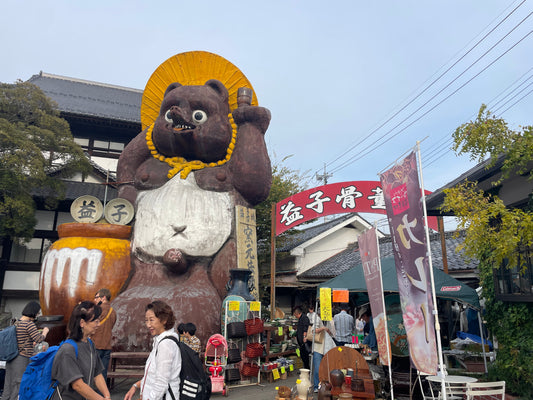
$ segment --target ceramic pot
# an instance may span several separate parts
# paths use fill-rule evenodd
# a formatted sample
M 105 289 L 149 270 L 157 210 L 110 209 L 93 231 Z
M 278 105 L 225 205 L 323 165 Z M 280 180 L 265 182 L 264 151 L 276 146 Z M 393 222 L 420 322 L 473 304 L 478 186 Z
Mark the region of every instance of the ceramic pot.
M 66 339 L 67 334 L 66 329 L 66 324 L 63 315 L 48 315 L 46 316 L 41 316 L 37 317 L 35 323 L 37 328 L 40 329 L 47 327 L 49 331 L 46 337 L 46 340 L 50 346 L 58 345 Z
M 93 300 L 95 292 L 102 288 L 109 288 L 112 298 L 116 297 L 127 281 L 132 271 L 130 260 L 130 242 L 131 226 L 122 225 L 87 223 L 67 223 L 59 226 L 58 231 L 59 239 L 51 245 L 43 260 L 39 285 L 39 297 L 43 315 L 63 315 L 67 325 L 73 308 L 81 300 Z
M 226 286 L 227 294 L 222 303 L 221 310 L 221 319 L 222 335 L 225 335 L 226 305 L 229 301 L 255 301 L 254 297 L 250 293 L 249 281 L 252 271 L 245 269 L 230 269 L 230 279 Z M 247 317 L 247 309 L 241 309 L 238 311 L 230 311 L 228 314 L 228 319 L 226 322 L 244 321 Z
M 308 393 L 309 388 L 313 385 L 312 384 L 309 378 L 310 371 L 311 370 L 302 368 L 302 369 L 298 370 L 300 371 L 300 378 L 299 376 L 300 383 L 297 383 L 298 398 L 302 399 L 307 399 Z
M 338 398 L 340 400 L 352 400 L 353 398 L 352 394 L 351 393 L 343 392 L 341 393 L 339 393 Z
M 230 269 L 230 279 L 227 285 L 227 296 L 233 295 L 240 296 L 246 301 L 255 301 L 255 298 L 251 295 L 250 290 L 251 289 L 249 280 L 253 271 L 246 269 Z
M 335 369 L 330 372 L 330 382 L 334 389 L 335 388 L 340 388 L 344 382 L 344 376 L 343 372 L 339 369 Z

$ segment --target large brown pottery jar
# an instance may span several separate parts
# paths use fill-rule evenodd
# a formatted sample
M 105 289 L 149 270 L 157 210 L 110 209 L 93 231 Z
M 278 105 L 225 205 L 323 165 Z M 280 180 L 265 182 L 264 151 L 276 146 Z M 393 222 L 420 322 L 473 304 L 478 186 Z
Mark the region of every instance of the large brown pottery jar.
M 46 254 L 42 266 L 39 287 L 39 294 L 43 315 L 63 315 L 67 323 L 73 308 L 79 302 L 85 300 L 93 300 L 95 292 L 102 288 L 109 288 L 112 298 L 116 297 L 128 280 L 132 271 L 130 260 L 130 238 L 131 227 L 126 225 L 99 224 L 87 223 L 66 223 L 58 227 L 59 240 L 53 243 Z

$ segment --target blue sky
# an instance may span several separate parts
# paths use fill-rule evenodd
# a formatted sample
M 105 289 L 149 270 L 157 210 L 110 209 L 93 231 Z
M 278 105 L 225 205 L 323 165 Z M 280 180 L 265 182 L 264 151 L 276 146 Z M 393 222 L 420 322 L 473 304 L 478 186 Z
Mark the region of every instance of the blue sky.
M 531 90 L 533 59 L 532 17 L 517 25 L 532 12 L 532 2 L 500 0 L 396 1 L 268 1 L 134 1 L 94 0 L 90 2 L 66 1 L 3 0 L 2 5 L 0 82 L 12 83 L 17 79 L 26 80 L 41 70 L 48 73 L 142 89 L 152 73 L 167 58 L 184 51 L 203 50 L 221 55 L 241 69 L 253 85 L 261 105 L 272 110 L 272 121 L 266 137 L 272 158 L 279 160 L 290 155 L 285 164 L 313 176 L 325 168 L 334 175 L 328 181 L 378 180 L 377 174 L 422 139 L 421 147 L 425 188 L 434 191 L 474 165 L 466 156 L 458 158 L 449 149 L 451 135 L 455 128 L 473 117 L 482 103 L 493 104 L 504 98 L 497 106 L 512 127 L 533 124 L 533 93 L 504 111 Z M 517 10 L 459 62 L 460 58 L 517 6 Z M 455 66 L 419 97 L 414 96 L 456 62 Z M 505 36 L 502 42 L 476 63 L 478 59 Z M 311 187 L 321 184 L 313 179 Z M 477 74 L 471 82 L 457 89 Z M 511 96 L 504 99 L 506 89 Z M 386 140 L 385 144 L 368 151 Z

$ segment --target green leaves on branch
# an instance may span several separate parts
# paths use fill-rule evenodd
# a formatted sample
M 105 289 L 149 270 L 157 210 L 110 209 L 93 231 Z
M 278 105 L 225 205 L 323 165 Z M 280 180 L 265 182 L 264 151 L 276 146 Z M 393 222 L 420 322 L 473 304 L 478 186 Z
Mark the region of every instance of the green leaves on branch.
M 458 228 L 467 230 L 463 247 L 467 255 L 479 259 L 484 254 L 487 245 L 489 249 L 489 265 L 500 266 L 506 261 L 509 268 L 516 266 L 516 251 L 521 246 L 533 246 L 533 216 L 530 210 L 508 209 L 498 197 L 479 190 L 474 182 L 465 182 L 445 191 L 446 196 L 442 208 L 446 211 L 451 211 L 459 220 Z M 505 121 L 492 115 L 482 104 L 476 120 L 459 126 L 453 134 L 454 142 L 453 147 L 457 155 L 469 153 L 472 160 L 482 161 L 488 156 L 492 159 L 491 166 L 498 158 L 503 157 L 502 176 L 494 185 L 498 185 L 512 174 L 528 174 L 533 177 L 532 161 L 533 157 L 533 134 L 531 125 L 518 131 L 511 130 Z
M 502 169 L 502 178 L 493 184 L 497 185 L 515 171 L 520 174 L 528 172 L 531 178 L 533 174 L 530 163 L 533 158 L 533 126 L 522 127 L 520 131 L 512 131 L 503 119 L 497 118 L 488 111 L 486 105 L 482 105 L 475 120 L 464 124 L 457 128 L 453 135 L 454 143 L 452 147 L 457 155 L 470 154 L 470 159 L 479 162 L 490 156 L 493 165 L 500 156 L 505 155 L 505 159 Z
M 77 173 L 85 175 L 90 171 L 90 163 L 80 147 L 74 141 L 68 123 L 60 117 L 57 106 L 51 102 L 39 88 L 32 84 L 19 81 L 14 84 L 0 84 L 0 235 L 15 238 L 31 239 L 36 221 L 34 217 L 35 205 L 33 199 L 37 192 L 47 205 L 54 205 L 54 201 L 63 196 L 63 183 L 59 178 L 68 178 Z
M 497 197 L 479 189 L 476 182 L 464 182 L 446 191 L 442 209 L 453 213 L 458 219 L 458 228 L 466 230 L 466 236 L 462 246 L 467 256 L 479 259 L 479 276 L 485 300 L 485 318 L 490 332 L 498 339 L 499 347 L 496 361 L 489 369 L 488 380 L 505 380 L 507 391 L 521 396 L 525 399 L 533 399 L 531 388 L 533 384 L 533 308 L 532 303 L 514 303 L 498 301 L 495 295 L 493 272 L 495 268 L 512 268 L 517 265 L 518 257 L 517 250 L 533 246 L 533 214 L 531 209 L 507 209 L 502 200 Z M 492 166 L 498 159 L 503 159 L 502 175 L 494 185 L 498 185 L 513 174 L 527 174 L 532 178 L 533 142 L 532 127 L 525 127 L 518 131 L 510 130 L 503 119 L 495 118 L 482 104 L 476 120 L 462 125 L 453 133 L 454 143 L 453 148 L 458 155 L 469 152 L 471 160 L 484 161 L 485 157 L 490 157 Z M 521 264 L 521 274 L 525 271 L 527 265 Z
M 507 209 L 499 197 L 487 195 L 477 187 L 475 183 L 467 181 L 444 191 L 446 195 L 442 207 L 443 211 L 452 211 L 458 219 L 458 230 L 465 230 L 466 234 L 464 242 L 461 246 L 465 251 L 466 256 L 480 259 L 480 254 L 484 254 L 487 248 L 491 249 L 486 256 L 490 258 L 490 265 L 498 266 L 508 261 L 508 268 L 516 266 L 517 257 L 515 255 L 517 249 L 521 246 L 533 246 L 533 214 L 527 211 L 516 209 Z

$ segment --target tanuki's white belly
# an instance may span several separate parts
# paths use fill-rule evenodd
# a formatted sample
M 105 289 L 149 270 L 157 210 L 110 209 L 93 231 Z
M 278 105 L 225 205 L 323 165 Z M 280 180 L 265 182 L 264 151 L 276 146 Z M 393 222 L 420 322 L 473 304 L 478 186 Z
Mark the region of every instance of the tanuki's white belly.
M 153 261 L 153 257 L 162 257 L 168 249 L 178 249 L 187 255 L 196 256 L 211 256 L 217 252 L 227 240 L 231 232 L 233 213 L 233 204 L 229 193 L 208 191 L 199 188 L 194 177 L 194 173 L 190 173 L 186 180 L 180 179 L 179 174 L 174 177 L 164 185 L 157 189 L 139 192 L 136 203 L 137 209 L 134 231 L 133 250 L 142 260 L 144 254 L 145 261 Z

